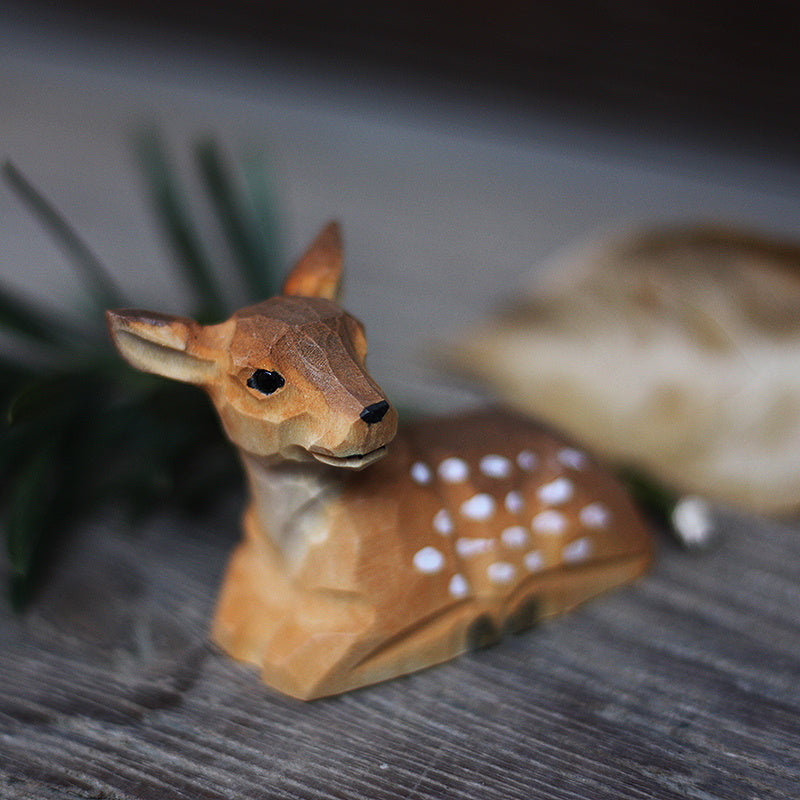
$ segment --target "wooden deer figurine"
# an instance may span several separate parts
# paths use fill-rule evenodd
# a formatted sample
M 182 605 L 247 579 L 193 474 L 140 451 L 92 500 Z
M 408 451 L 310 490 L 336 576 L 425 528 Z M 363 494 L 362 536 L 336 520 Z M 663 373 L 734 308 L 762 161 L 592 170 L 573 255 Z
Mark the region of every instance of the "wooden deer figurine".
M 218 411 L 226 433 L 239 450 L 253 496 L 244 515 L 244 536 L 228 567 L 213 623 L 212 638 L 233 657 L 259 666 L 267 683 L 294 697 L 308 699 L 333 694 L 423 668 L 569 609 L 599 593 L 633 579 L 645 570 L 651 557 L 651 538 L 622 488 L 584 452 L 543 427 L 495 410 L 414 423 L 397 434 L 397 412 L 365 369 L 366 342 L 362 325 L 336 303 L 343 261 L 338 227 L 333 223 L 324 230 L 289 275 L 282 295 L 239 311 L 223 323 L 205 326 L 189 319 L 139 311 L 114 311 L 107 314 L 112 336 L 120 352 L 134 367 L 204 387 Z

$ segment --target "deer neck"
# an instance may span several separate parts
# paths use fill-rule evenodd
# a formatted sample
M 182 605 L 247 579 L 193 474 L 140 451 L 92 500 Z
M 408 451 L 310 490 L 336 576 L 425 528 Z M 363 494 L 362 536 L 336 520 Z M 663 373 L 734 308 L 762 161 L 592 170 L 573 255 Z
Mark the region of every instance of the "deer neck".
M 243 453 L 242 458 L 252 493 L 251 506 L 259 532 L 275 545 L 290 566 L 299 564 L 310 543 L 325 539 L 328 534 L 328 518 L 327 509 L 332 499 L 340 493 L 344 479 L 343 470 L 316 462 L 282 461 L 276 462 Z

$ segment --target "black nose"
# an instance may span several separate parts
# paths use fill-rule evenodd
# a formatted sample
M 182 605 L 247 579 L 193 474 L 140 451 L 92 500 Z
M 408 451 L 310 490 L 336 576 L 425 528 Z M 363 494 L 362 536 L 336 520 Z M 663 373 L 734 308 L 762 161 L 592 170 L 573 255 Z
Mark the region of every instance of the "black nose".
M 383 400 L 365 407 L 360 414 L 360 418 L 369 425 L 377 423 L 381 421 L 390 407 L 388 402 Z

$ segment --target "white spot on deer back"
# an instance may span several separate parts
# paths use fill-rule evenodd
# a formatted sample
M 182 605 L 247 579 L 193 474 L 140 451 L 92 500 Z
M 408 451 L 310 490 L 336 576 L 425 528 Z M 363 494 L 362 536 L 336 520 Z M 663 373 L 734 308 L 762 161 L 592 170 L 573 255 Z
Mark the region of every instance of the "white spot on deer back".
M 588 505 L 581 509 L 579 516 L 580 521 L 584 526 L 592 528 L 600 528 L 604 527 L 609 523 L 611 515 L 607 507 L 601 503 L 597 502 Z
M 482 473 L 488 477 L 500 479 L 509 477 L 512 471 L 512 465 L 508 458 L 500 455 L 490 454 L 483 457 L 480 462 L 479 467 Z
M 513 490 L 506 495 L 504 502 L 505 507 L 510 513 L 515 514 L 521 512 L 524 507 L 524 500 L 520 492 Z
M 468 595 L 470 590 L 468 582 L 462 574 L 455 574 L 451 579 L 449 585 L 449 592 L 452 597 L 459 599 Z
M 432 472 L 429 466 L 423 462 L 419 461 L 413 463 L 410 469 L 410 473 L 412 480 L 421 485 L 429 484 L 432 479 Z
M 589 461 L 588 456 L 583 452 L 574 448 L 562 448 L 556 455 L 557 460 L 564 466 L 577 470 L 585 469 Z
M 440 509 L 435 515 L 433 519 L 433 528 L 439 533 L 443 535 L 448 535 L 452 533 L 454 529 L 454 524 L 449 512 L 445 509 Z
M 516 573 L 516 569 L 512 564 L 505 562 L 493 562 L 487 566 L 487 576 L 492 583 L 499 584 L 508 584 L 514 580 Z
M 439 464 L 437 472 L 442 481 L 449 483 L 459 483 L 465 481 L 469 475 L 469 468 L 467 464 L 463 459 L 455 457 L 451 457 L 444 460 Z
M 433 574 L 439 572 L 443 568 L 445 560 L 443 554 L 435 548 L 430 546 L 426 546 L 418 551 L 413 558 L 413 562 L 416 569 L 421 572 L 427 574 Z
M 512 526 L 503 530 L 501 534 L 501 540 L 508 548 L 522 548 L 527 544 L 529 537 L 527 531 L 521 526 Z
M 593 549 L 592 543 L 588 537 L 581 537 L 568 544 L 563 548 L 562 555 L 564 562 L 569 563 L 574 563 L 583 561 L 589 558 Z
M 536 467 L 538 463 L 538 458 L 535 453 L 527 449 L 521 451 L 517 456 L 517 463 L 522 470 L 529 471 L 533 471 Z
M 460 513 L 466 518 L 477 521 L 484 521 L 490 518 L 495 512 L 496 503 L 493 497 L 488 494 L 483 493 L 475 495 L 460 505 Z
M 324 543 L 328 540 L 330 532 L 328 527 L 319 527 L 311 532 L 307 540 L 312 544 L 319 545 Z
M 711 543 L 716 532 L 715 526 L 710 507 L 707 501 L 695 495 L 686 495 L 679 500 L 673 508 L 671 519 L 675 532 L 686 547 L 705 548 Z
M 456 542 L 455 548 L 458 555 L 462 557 L 470 557 L 482 554 L 491 551 L 495 546 L 495 540 L 486 538 L 459 538 Z
M 541 570 L 544 564 L 544 559 L 542 553 L 539 551 L 531 551 L 524 556 L 523 561 L 526 568 L 531 572 L 535 572 Z
M 559 477 L 550 482 L 543 485 L 538 489 L 537 493 L 540 500 L 544 503 L 550 505 L 558 505 L 566 502 L 574 495 L 574 486 L 571 480 L 565 477 Z
M 532 530 L 537 533 L 554 535 L 561 534 L 567 527 L 568 521 L 564 514 L 555 510 L 545 510 L 536 515 L 533 519 L 531 525 Z

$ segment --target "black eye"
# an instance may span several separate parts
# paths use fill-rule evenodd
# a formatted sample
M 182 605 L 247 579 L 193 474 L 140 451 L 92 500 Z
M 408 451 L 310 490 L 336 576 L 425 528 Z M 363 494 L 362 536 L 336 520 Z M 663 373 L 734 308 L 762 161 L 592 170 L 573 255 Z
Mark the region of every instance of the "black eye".
M 270 395 L 286 384 L 284 379 L 278 372 L 261 369 L 256 369 L 252 375 L 247 381 L 247 386 L 256 390 L 266 395 Z

